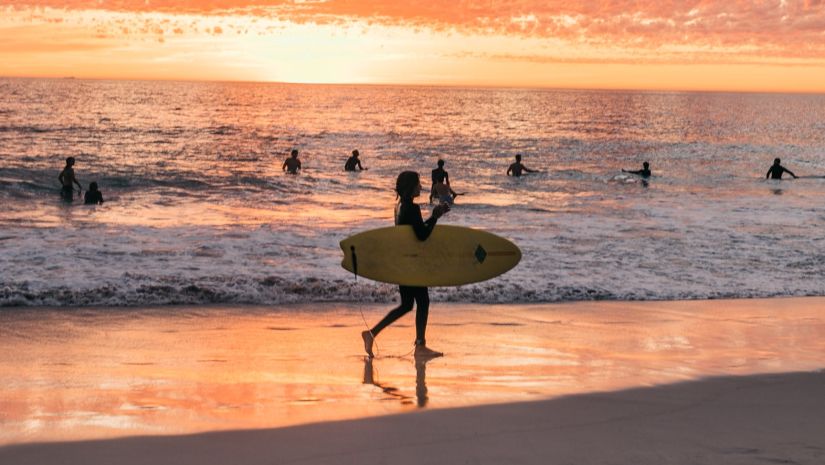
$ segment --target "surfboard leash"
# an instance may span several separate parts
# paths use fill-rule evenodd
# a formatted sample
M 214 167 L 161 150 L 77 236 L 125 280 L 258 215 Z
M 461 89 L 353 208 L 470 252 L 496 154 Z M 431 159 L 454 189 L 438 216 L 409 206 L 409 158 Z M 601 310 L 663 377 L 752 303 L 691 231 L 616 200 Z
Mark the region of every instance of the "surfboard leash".
M 379 348 L 375 336 L 372 332 L 370 327 L 363 313 L 363 304 L 362 300 L 359 300 L 359 312 L 362 318 L 364 324 L 372 339 L 374 358 L 378 358 Z M 351 255 L 353 266 L 353 271 L 355 283 L 357 284 L 358 271 L 357 260 L 357 256 L 355 250 L 355 246 L 350 246 Z
M 357 258 L 355 250 L 355 246 L 354 245 L 350 247 L 353 266 L 353 271 L 356 283 L 357 281 L 357 275 L 358 277 L 357 268 L 358 270 L 357 262 Z
M 370 327 L 363 313 L 363 302 L 359 299 L 359 311 L 363 322 L 372 339 L 374 350 L 374 359 L 385 358 L 396 358 L 403 359 L 407 357 L 415 351 L 415 343 L 410 351 L 404 354 L 395 356 L 391 355 L 385 356 L 383 357 L 379 355 L 380 350 L 375 336 L 372 332 Z M 351 255 L 353 266 L 354 279 L 357 285 L 358 270 L 357 257 L 355 250 L 355 246 L 350 246 Z

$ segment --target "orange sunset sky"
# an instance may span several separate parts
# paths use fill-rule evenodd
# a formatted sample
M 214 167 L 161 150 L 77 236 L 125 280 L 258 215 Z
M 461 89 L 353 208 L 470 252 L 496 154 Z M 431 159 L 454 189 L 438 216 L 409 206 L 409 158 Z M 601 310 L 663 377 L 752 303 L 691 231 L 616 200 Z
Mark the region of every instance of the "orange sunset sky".
M 108 0 L 29 1 L 0 1 L 0 76 L 30 76 L 96 78 L 269 81 L 285 82 L 464 85 L 592 88 L 820 92 L 825 92 L 825 5 L 822 0 L 739 1 L 597 0 L 582 2 L 547 0 L 406 0 L 194 0 L 178 2 L 165 0 Z

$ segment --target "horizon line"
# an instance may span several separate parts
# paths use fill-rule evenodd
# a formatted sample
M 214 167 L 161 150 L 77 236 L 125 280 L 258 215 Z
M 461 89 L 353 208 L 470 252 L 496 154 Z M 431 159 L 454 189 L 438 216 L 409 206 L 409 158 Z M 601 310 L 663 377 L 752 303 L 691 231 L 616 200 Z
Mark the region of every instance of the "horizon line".
M 530 90 L 547 91 L 582 91 L 660 93 L 701 93 L 730 94 L 778 94 L 801 95 L 825 95 L 825 89 L 820 91 L 804 90 L 742 90 L 720 89 L 656 88 L 606 87 L 525 86 L 498 84 L 482 84 L 424 83 L 370 82 L 300 82 L 253 80 L 165 78 L 115 77 L 82 77 L 70 76 L 0 75 L 0 79 L 37 79 L 60 80 L 110 81 L 127 82 L 165 82 L 198 83 L 257 84 L 311 86 L 350 86 L 373 87 L 407 87 L 455 89 L 459 88 L 470 89 Z

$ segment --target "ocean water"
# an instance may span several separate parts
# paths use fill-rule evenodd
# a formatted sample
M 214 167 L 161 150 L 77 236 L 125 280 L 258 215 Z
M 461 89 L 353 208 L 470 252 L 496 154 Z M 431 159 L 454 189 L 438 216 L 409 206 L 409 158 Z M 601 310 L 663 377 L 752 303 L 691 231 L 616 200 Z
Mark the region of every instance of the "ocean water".
M 434 300 L 466 302 L 537 302 L 594 299 L 677 299 L 825 295 L 825 178 L 825 140 L 825 95 L 626 92 L 272 84 L 0 79 L 0 306 L 161 305 L 187 303 L 278 303 L 328 301 L 390 301 L 397 295 L 394 286 L 355 279 L 341 268 L 338 241 L 354 232 L 392 224 L 394 179 L 401 170 L 418 170 L 428 191 L 430 170 L 443 157 L 455 191 L 466 193 L 440 222 L 486 229 L 513 240 L 525 253 L 519 267 L 498 278 L 474 285 L 431 290 Z M 107 201 L 100 207 L 60 201 L 57 177 L 67 156 L 77 157 L 76 174 L 82 185 L 97 181 Z M 291 148 L 299 148 L 305 171 L 296 177 L 283 174 L 280 166 Z M 763 179 L 775 156 L 802 179 L 776 181 Z M 514 179 L 504 175 L 516 152 L 524 155 L 524 164 L 543 173 Z M 368 172 L 344 173 L 343 162 L 356 147 Z M 654 176 L 646 183 L 620 169 L 639 169 L 642 161 L 650 161 Z

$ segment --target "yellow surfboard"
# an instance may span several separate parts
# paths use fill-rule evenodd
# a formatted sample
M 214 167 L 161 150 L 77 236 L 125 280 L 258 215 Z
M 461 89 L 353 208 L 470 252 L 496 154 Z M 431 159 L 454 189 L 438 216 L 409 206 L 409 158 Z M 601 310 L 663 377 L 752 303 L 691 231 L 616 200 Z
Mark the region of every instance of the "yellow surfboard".
M 508 240 L 491 233 L 460 226 L 437 225 L 426 241 L 418 241 L 411 226 L 404 225 L 366 231 L 347 238 L 340 242 L 344 257 L 342 265 L 346 270 L 376 281 L 411 286 L 455 286 L 487 280 L 504 273 L 516 266 L 521 258 L 521 252 L 517 246 Z

